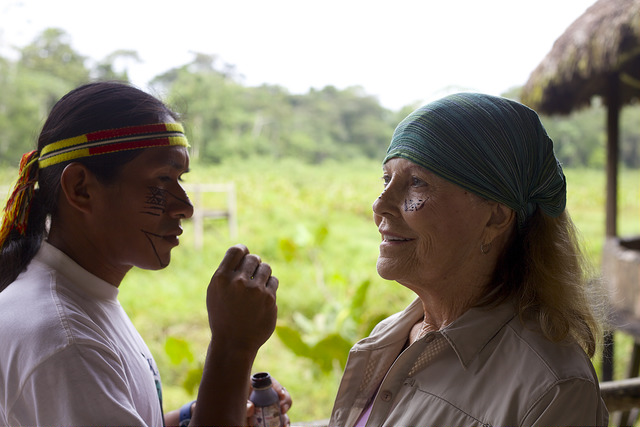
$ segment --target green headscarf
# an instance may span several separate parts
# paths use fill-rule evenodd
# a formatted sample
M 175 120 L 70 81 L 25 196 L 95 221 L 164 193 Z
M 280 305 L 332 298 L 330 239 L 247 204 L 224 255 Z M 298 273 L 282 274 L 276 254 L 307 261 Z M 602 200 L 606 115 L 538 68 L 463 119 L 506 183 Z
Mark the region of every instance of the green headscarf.
M 496 201 L 509 207 L 516 212 L 520 229 L 538 207 L 547 215 L 556 217 L 564 211 L 566 203 L 566 181 L 561 166 L 553 153 L 553 142 L 548 136 L 536 113 L 528 107 L 509 99 L 474 93 L 462 93 L 449 96 L 421 107 L 412 113 L 397 126 L 383 163 L 394 157 L 404 158 L 484 198 Z

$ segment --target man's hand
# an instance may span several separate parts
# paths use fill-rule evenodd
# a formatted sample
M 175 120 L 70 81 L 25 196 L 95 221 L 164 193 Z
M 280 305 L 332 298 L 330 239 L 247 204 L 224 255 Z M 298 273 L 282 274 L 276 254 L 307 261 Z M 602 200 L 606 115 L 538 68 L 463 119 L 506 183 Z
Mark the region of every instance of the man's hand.
M 277 315 L 276 294 L 278 286 L 278 280 L 271 275 L 271 267 L 267 264 L 262 262 L 259 256 L 250 254 L 245 245 L 235 245 L 228 250 L 210 282 L 207 293 L 207 307 L 209 315 L 209 321 L 214 341 L 229 347 L 230 351 L 240 351 L 244 350 L 256 352 L 259 348 L 271 335 L 275 328 Z
M 278 280 L 271 276 L 271 268 L 256 255 L 252 255 L 244 245 L 235 245 L 228 250 L 208 285 L 206 301 L 212 338 L 206 358 L 195 410 L 190 425 L 229 426 L 242 425 L 246 420 L 246 400 L 248 393 L 252 365 L 260 347 L 271 335 L 275 328 L 277 314 L 276 295 Z

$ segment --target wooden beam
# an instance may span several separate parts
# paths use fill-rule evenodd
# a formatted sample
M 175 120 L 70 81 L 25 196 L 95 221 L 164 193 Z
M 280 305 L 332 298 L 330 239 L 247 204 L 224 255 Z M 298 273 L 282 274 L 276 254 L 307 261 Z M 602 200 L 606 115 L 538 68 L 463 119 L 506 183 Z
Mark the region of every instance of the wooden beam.
M 622 380 L 601 382 L 600 384 L 601 396 L 605 403 L 609 412 L 611 413 L 615 411 L 627 411 L 631 409 L 640 407 L 640 378 L 631 378 Z

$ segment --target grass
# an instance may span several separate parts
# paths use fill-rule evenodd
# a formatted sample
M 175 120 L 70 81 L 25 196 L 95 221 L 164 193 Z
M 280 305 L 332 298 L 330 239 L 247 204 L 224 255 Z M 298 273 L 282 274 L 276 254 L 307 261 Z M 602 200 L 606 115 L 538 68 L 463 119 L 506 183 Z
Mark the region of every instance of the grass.
M 197 368 L 205 353 L 209 338 L 208 323 L 204 300 L 209 280 L 229 245 L 242 242 L 271 265 L 280 282 L 278 298 L 280 324 L 290 324 L 303 316 L 319 329 L 333 324 L 332 314 L 352 298 L 356 288 L 364 279 L 371 282 L 366 311 L 375 314 L 387 314 L 403 309 L 413 298 L 413 294 L 398 284 L 377 277 L 375 269 L 379 236 L 372 222 L 371 205 L 381 190 L 381 167 L 378 161 L 357 160 L 347 163 L 328 163 L 321 166 L 305 165 L 292 161 L 253 160 L 232 161 L 216 166 L 193 165 L 186 183 L 234 182 L 237 194 L 239 235 L 232 240 L 224 220 L 205 220 L 204 247 L 194 248 L 193 224 L 186 221 L 180 247 L 174 250 L 172 264 L 160 273 L 133 269 L 121 286 L 120 300 L 156 357 L 163 378 L 165 410 L 174 409 L 196 396 L 182 387 L 189 369 Z M 274 335 L 261 350 L 253 371 L 267 370 L 290 390 L 295 402 L 289 414 L 294 423 L 329 417 L 341 373 L 339 367 L 325 374 L 309 361 L 293 356 Z M 605 176 L 602 170 L 567 170 L 568 188 L 568 209 L 583 235 L 586 249 L 594 264 L 599 265 L 604 235 Z M 619 235 L 640 235 L 640 171 L 623 170 L 619 181 Z M 169 337 L 185 340 L 194 360 L 172 361 L 164 348 Z M 632 340 L 619 334 L 616 344 L 616 373 L 624 372 Z M 203 200 L 208 207 L 215 207 L 225 201 L 221 195 L 210 194 Z M 0 171 L 0 179 L 8 183 L 14 178 L 15 171 Z M 327 233 L 326 239 L 317 238 L 323 232 Z

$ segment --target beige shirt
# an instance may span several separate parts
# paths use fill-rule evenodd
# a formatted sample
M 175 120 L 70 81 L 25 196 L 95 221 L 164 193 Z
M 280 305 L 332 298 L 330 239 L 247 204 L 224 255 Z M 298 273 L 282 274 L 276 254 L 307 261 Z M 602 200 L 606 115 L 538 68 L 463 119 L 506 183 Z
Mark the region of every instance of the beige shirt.
M 471 309 L 441 331 L 430 333 L 403 350 L 411 327 L 423 317 L 422 304 L 417 299 L 406 309 L 380 323 L 368 338 L 363 339 L 352 348 L 336 399 L 330 422 L 330 426 L 343 427 L 354 426 L 373 396 L 372 407 L 366 426 L 486 426 L 579 425 L 583 426 L 608 425 L 608 414 L 600 395 L 598 381 L 590 360 L 576 343 L 553 343 L 544 337 L 533 324 L 523 325 L 510 303 L 489 309 Z

